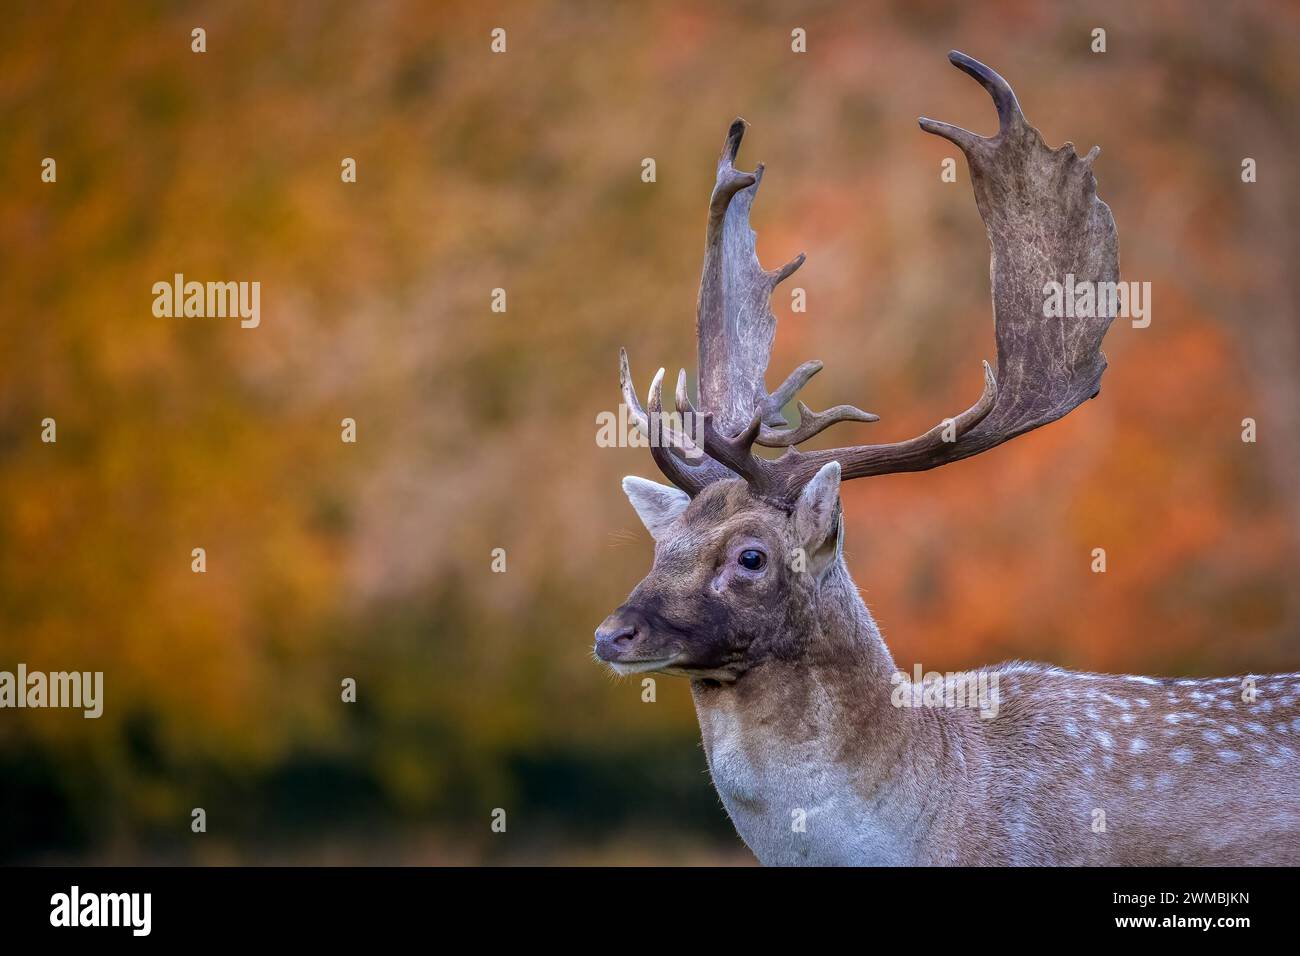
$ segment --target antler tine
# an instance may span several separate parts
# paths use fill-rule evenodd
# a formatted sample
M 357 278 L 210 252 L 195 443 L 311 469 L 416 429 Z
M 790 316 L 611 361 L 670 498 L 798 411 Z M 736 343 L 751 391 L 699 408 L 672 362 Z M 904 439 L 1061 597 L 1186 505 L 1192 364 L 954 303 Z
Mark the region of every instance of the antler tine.
M 918 121 L 920 128 L 927 132 L 937 135 L 950 141 L 957 146 L 968 156 L 984 142 L 985 138 L 963 128 L 924 117 L 920 117 Z
M 620 361 L 620 386 L 623 398 L 624 404 L 628 409 L 630 418 L 639 432 L 646 437 L 650 438 L 650 429 L 647 417 L 635 392 L 631 378 L 628 356 L 624 347 L 620 347 L 619 353 Z
M 801 252 L 791 260 L 777 270 L 773 270 L 767 273 L 771 278 L 771 284 L 774 287 L 795 273 L 803 264 L 806 260 L 806 255 Z
M 626 350 L 620 347 L 620 381 L 624 402 L 629 411 L 629 418 L 640 433 L 649 441 L 653 459 L 665 477 L 692 496 L 697 494 L 711 482 L 734 477 L 730 471 L 708 458 L 696 443 L 687 436 L 671 428 L 664 420 L 662 413 L 662 368 L 651 384 L 647 399 L 650 415 L 646 413 L 634 391 Z
M 764 424 L 778 426 L 788 424 L 781 411 L 784 407 L 807 383 L 815 375 L 823 368 L 823 363 L 817 360 L 812 360 L 802 364 L 789 374 L 782 384 L 770 394 L 761 407 Z
M 728 437 L 717 429 L 712 413 L 706 412 L 703 416 L 703 440 L 705 449 L 710 457 L 745 479 L 751 486 L 766 487 L 772 483 L 772 475 L 770 463 L 766 459 L 753 455 L 752 448 L 762 427 L 760 414 L 756 411 L 749 425 L 734 437 Z
M 872 422 L 878 421 L 880 417 L 849 405 L 839 405 L 820 413 L 812 410 L 800 400 L 798 404 L 800 415 L 799 425 L 794 428 L 780 430 L 768 427 L 788 424 L 780 411 L 808 381 L 823 368 L 823 363 L 814 359 L 797 367 L 777 389 L 773 391 L 761 408 L 764 426 L 759 432 L 757 443 L 766 447 L 785 447 L 802 443 L 835 423 L 843 421 Z
M 660 415 L 656 420 L 660 435 L 667 433 L 671 440 L 667 444 L 681 458 L 688 461 L 701 459 L 703 453 L 687 434 L 672 429 L 662 419 L 661 383 L 664 370 L 660 369 L 659 373 L 652 381 L 647 399 L 652 415 Z M 624 401 L 629 410 L 629 417 L 639 432 L 648 439 L 655 439 L 651 418 L 646 413 L 637 397 L 632 383 L 629 364 L 625 349 L 620 347 L 620 380 Z M 679 373 L 676 397 L 678 412 L 684 416 L 688 413 L 695 414 L 685 390 L 685 369 Z
M 959 147 L 969 158 L 973 150 L 992 144 L 994 140 L 1007 136 L 1009 132 L 1023 130 L 1028 126 L 1015 94 L 1006 80 L 990 68 L 965 54 L 954 50 L 949 53 L 949 61 L 979 82 L 991 96 L 999 116 L 999 131 L 993 138 L 984 137 L 957 126 L 923 117 L 918 122 L 923 130 L 947 139 Z
M 719 160 L 716 184 L 710 202 L 709 233 L 721 228 L 732 197 L 741 190 L 757 184 L 762 174 L 762 164 L 752 173 L 744 173 L 734 166 L 747 124 L 743 118 L 738 117 L 729 128 Z
M 975 79 L 985 88 L 993 100 L 999 116 L 999 137 L 1010 131 L 1028 126 L 1014 91 L 1003 77 L 986 65 L 959 51 L 953 50 L 948 54 L 950 62 Z
M 687 388 L 686 375 L 686 369 L 680 369 L 675 390 L 675 400 L 678 413 L 684 417 L 688 415 L 694 416 L 697 412 L 690 400 Z
M 631 421 L 640 433 L 648 439 L 654 441 L 658 440 L 654 429 L 658 428 L 658 436 L 668 435 L 670 440 L 665 443 L 680 458 L 688 463 L 702 459 L 703 453 L 687 434 L 679 433 L 662 419 L 661 383 L 664 370 L 660 369 L 659 373 L 652 382 L 646 399 L 652 414 L 648 417 L 636 395 L 632 384 L 626 350 L 620 348 L 620 380 L 625 404 L 628 408 Z M 694 411 L 686 398 L 687 408 L 683 409 L 681 404 L 684 397 L 684 369 L 679 376 L 677 399 L 679 412 Z
M 738 117 L 730 124 L 719 159 L 718 165 L 720 170 L 728 168 L 740 175 L 749 175 L 738 173 L 735 169 L 735 163 L 744 134 L 748 124 L 743 117 Z
M 851 405 L 838 405 L 821 412 L 815 412 L 800 400 L 798 404 L 800 415 L 799 425 L 794 428 L 781 430 L 765 427 L 761 429 L 756 442 L 766 447 L 785 447 L 797 445 L 813 437 L 838 422 L 864 422 L 869 423 L 879 421 L 879 416 L 871 413 L 865 412 Z
M 687 438 L 670 427 L 663 417 L 662 394 L 662 384 L 664 369 L 660 368 L 651 383 L 647 399 L 647 405 L 653 422 L 657 423 L 657 430 L 650 433 L 651 455 L 662 473 L 691 496 L 698 494 L 708 483 L 681 459 L 689 453 L 702 460 L 704 455 L 691 442 L 688 453 Z

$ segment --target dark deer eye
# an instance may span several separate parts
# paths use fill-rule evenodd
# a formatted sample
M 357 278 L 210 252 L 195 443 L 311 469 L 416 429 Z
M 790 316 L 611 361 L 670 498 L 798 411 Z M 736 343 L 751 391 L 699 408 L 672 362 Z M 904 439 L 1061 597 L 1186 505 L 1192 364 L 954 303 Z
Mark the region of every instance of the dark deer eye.
M 738 563 L 747 570 L 756 571 L 760 570 L 764 565 L 766 561 L 766 556 L 760 551 L 753 549 L 747 549 L 740 552 L 738 559 Z

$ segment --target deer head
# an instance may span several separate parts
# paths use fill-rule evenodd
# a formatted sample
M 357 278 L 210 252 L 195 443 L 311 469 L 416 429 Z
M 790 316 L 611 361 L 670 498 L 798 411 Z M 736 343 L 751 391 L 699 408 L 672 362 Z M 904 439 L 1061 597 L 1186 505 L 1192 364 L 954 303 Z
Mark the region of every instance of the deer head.
M 774 288 L 801 266 L 802 253 L 775 271 L 761 268 L 748 215 L 764 171 L 742 172 L 734 165 L 747 124 L 738 118 L 726 134 L 709 208 L 704 264 L 697 308 L 698 407 L 690 401 L 684 370 L 677 377 L 673 422 L 664 421 L 662 368 L 653 379 L 644 409 L 635 395 L 626 353 L 620 353 L 621 391 L 635 425 L 650 437 L 653 460 L 676 488 L 628 477 L 623 488 L 656 543 L 653 570 L 596 632 L 596 655 L 622 673 L 653 670 L 731 682 L 767 658 L 808 655 L 825 590 L 848 580 L 841 556 L 843 531 L 838 495 L 840 481 L 898 472 L 921 471 L 970 457 L 1063 416 L 1097 392 L 1106 363 L 1099 346 L 1113 316 L 1087 318 L 1044 317 L 1044 294 L 1048 283 L 1118 281 L 1118 238 L 1109 208 L 1097 198 L 1092 166 L 1099 149 L 1080 159 L 1071 144 L 1050 150 L 1024 116 L 1010 85 L 990 68 L 955 50 L 948 58 L 987 89 L 999 114 L 999 130 L 990 138 L 922 117 L 920 128 L 953 142 L 965 155 L 989 240 L 998 372 L 984 362 L 983 389 L 968 409 L 905 441 L 802 452 L 795 447 L 837 422 L 875 422 L 878 417 L 846 404 L 817 413 L 798 401 L 798 423 L 790 425 L 782 412 L 822 364 L 813 360 L 798 367 L 771 393 L 764 385 L 777 323 L 769 302 Z M 755 454 L 755 446 L 785 449 L 778 458 Z

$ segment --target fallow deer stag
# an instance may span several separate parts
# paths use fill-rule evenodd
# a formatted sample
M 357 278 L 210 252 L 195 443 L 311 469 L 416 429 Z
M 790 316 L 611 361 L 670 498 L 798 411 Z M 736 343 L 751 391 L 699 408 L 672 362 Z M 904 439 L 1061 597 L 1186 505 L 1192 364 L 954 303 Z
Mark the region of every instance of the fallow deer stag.
M 920 127 L 952 142 L 965 154 L 990 245 L 998 376 L 986 364 L 982 394 L 971 407 L 909 441 L 804 452 L 793 447 L 837 422 L 876 420 L 851 405 L 816 412 L 799 403 L 799 423 L 790 426 L 781 411 L 821 365 L 806 362 L 769 394 L 764 381 L 776 328 L 769 295 L 804 259 L 767 272 L 758 263 L 748 214 L 763 173 L 734 166 L 746 124 L 738 119 L 728 130 L 709 207 L 698 315 L 698 408 L 691 403 L 684 372 L 677 378 L 675 413 L 664 413 L 661 368 L 643 409 L 634 393 L 625 352 L 620 356 L 623 395 L 634 422 L 647 433 L 666 416 L 678 425 L 658 428 L 652 457 L 675 488 L 629 476 L 622 487 L 656 543 L 652 571 L 596 632 L 595 654 L 619 673 L 661 672 L 689 677 L 712 779 L 741 837 L 764 864 L 1300 864 L 1300 675 L 1189 680 L 1079 673 L 1019 662 L 966 675 L 996 693 L 990 708 L 951 707 L 953 686 L 915 687 L 900 674 L 842 561 L 841 480 L 933 468 L 977 454 L 1059 418 L 1096 394 L 1106 363 L 1099 346 L 1112 318 L 1044 318 L 1047 283 L 1118 281 L 1117 233 L 1110 210 L 1096 195 L 1092 152 L 1080 159 L 1071 145 L 1048 149 L 1002 76 L 957 51 L 949 60 L 989 91 L 1000 125 L 990 138 L 923 117 Z M 787 449 L 779 458 L 758 456 L 753 445 Z

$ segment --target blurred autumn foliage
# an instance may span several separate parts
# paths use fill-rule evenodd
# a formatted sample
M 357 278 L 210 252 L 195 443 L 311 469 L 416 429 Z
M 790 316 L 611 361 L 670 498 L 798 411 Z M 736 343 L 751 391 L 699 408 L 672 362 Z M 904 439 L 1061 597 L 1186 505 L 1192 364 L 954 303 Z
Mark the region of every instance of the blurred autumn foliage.
M 232 861 L 283 859 L 421 862 L 744 859 L 707 780 L 686 684 L 662 678 L 654 705 L 591 663 L 591 630 L 648 568 L 651 547 L 616 484 L 626 472 L 658 477 L 645 451 L 596 447 L 596 414 L 617 408 L 617 347 L 627 345 L 641 385 L 659 365 L 694 368 L 693 309 L 714 158 L 733 116 L 751 121 L 741 164 L 768 164 L 754 219 L 765 266 L 805 250 L 806 315 L 779 296 L 774 376 L 813 356 L 828 362 L 806 396 L 815 408 L 848 401 L 882 414 L 880 424 L 840 426 L 834 442 L 905 438 L 971 402 L 993 348 L 987 246 L 962 160 L 956 185 L 938 175 L 951 146 L 916 129 L 921 113 L 989 132 L 996 121 L 986 95 L 944 59 L 959 47 L 1003 72 L 1049 143 L 1103 144 L 1097 180 L 1120 228 L 1123 278 L 1153 284 L 1151 327 L 1114 323 L 1100 400 L 994 453 L 937 472 L 860 481 L 846 488 L 849 563 L 901 665 L 950 670 L 1016 656 L 1089 669 L 1181 675 L 1300 669 L 1300 292 L 1297 179 L 1300 7 L 1282 3 L 1027 3 L 298 3 L 37 3 L 7 10 L 0 38 L 0 297 L 0 668 L 104 670 L 106 712 L 0 711 L 0 858 Z M 178 272 L 195 279 L 261 281 L 262 324 L 153 317 L 151 285 Z M 509 810 L 509 836 L 490 834 L 492 808 Z M 209 833 L 190 834 L 190 808 L 206 808 Z M 507 29 L 508 53 L 489 53 L 489 31 Z M 342 678 L 358 680 L 358 703 L 340 703 Z M 357 419 L 358 443 L 340 442 L 341 418 Z M 190 572 L 191 548 L 207 549 L 207 574 Z M 791 53 L 791 28 L 807 29 L 808 53 Z M 57 419 L 58 444 L 39 441 L 44 417 Z M 339 181 L 343 157 L 357 159 L 357 183 Z M 190 52 L 193 27 L 207 29 L 207 53 Z M 508 572 L 491 573 L 491 549 L 506 549 Z M 1242 158 L 1257 160 L 1258 183 L 1241 182 Z M 57 159 L 58 183 L 40 181 L 45 156 Z M 508 290 L 508 312 L 488 308 L 495 287 Z M 1107 549 L 1108 573 L 1090 573 L 1096 547 Z M 1258 421 L 1258 443 L 1241 442 L 1245 417 Z M 1089 50 L 1094 27 L 1107 30 L 1106 53 Z M 641 182 L 644 157 L 656 159 L 657 182 Z

